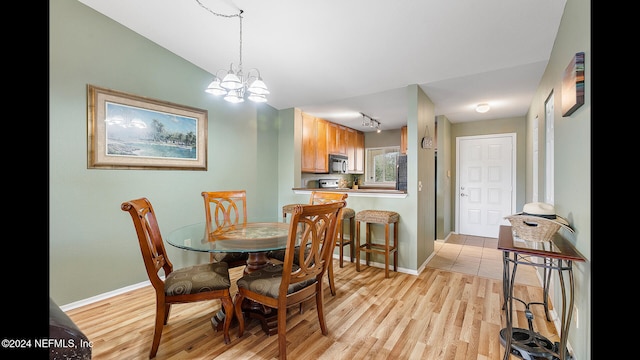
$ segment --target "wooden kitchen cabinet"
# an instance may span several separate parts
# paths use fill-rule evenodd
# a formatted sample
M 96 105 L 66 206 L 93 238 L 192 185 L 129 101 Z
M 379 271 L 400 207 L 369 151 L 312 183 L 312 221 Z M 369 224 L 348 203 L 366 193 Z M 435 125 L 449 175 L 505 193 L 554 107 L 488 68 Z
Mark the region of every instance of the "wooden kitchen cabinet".
M 359 174 L 364 173 L 364 133 L 344 126 L 333 123 L 323 119 L 314 117 L 308 114 L 302 113 L 302 162 L 301 171 L 308 173 L 328 173 L 328 154 L 340 154 L 348 156 L 348 173 Z
M 355 154 L 356 132 L 356 130 L 348 128 L 347 131 L 347 142 L 346 147 L 348 159 L 348 172 L 352 174 L 355 170 L 355 165 L 356 161 Z
M 365 138 L 364 133 L 356 130 L 355 162 L 355 169 L 353 173 L 364 174 L 364 165 L 365 161 L 364 157 L 365 151 L 365 144 L 364 146 Z
M 316 125 L 315 118 L 304 113 L 302 113 L 302 139 L 301 152 L 302 150 L 301 159 L 301 172 L 314 172 L 315 168 L 315 160 L 316 148 L 315 144 L 316 130 Z
M 337 148 L 339 154 L 347 155 L 348 129 L 347 127 L 339 125 L 338 128 L 339 141 L 336 148 Z
M 323 173 L 328 173 L 328 156 L 326 136 L 327 132 L 328 122 L 325 120 L 316 117 L 316 137 L 317 141 L 316 146 L 316 155 L 315 166 L 316 172 Z
M 328 173 L 328 160 L 327 135 L 328 121 L 302 113 L 302 142 L 301 171 L 313 173 Z
M 401 129 L 401 152 L 402 154 L 406 154 L 408 145 L 406 144 L 408 143 L 407 138 L 407 126 L 403 126 Z
M 360 174 L 364 173 L 364 133 L 350 128 L 346 128 L 347 132 L 347 141 L 346 148 L 348 159 L 348 172 L 354 174 Z
M 347 139 L 346 127 L 331 122 L 327 122 L 327 148 L 328 154 L 336 154 L 347 155 L 346 147 Z

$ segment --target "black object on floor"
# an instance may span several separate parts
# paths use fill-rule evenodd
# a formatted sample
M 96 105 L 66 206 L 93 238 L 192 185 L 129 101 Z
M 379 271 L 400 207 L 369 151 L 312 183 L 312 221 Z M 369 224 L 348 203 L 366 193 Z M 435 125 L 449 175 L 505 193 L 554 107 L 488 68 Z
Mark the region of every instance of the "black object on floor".
M 556 356 L 558 353 L 558 343 L 554 344 L 545 337 L 536 332 L 533 332 L 527 329 L 517 328 L 512 328 L 511 354 L 525 360 L 556 360 L 560 359 Z M 500 330 L 500 341 L 503 347 L 505 346 L 506 342 L 507 327 Z

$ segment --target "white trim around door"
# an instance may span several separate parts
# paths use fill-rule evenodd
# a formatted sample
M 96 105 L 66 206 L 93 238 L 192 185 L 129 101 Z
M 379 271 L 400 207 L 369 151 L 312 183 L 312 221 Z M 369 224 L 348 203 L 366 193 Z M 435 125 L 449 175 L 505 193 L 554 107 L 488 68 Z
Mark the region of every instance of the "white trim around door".
M 456 208 L 455 223 L 456 232 L 460 234 L 497 238 L 499 225 L 508 224 L 504 217 L 513 214 L 515 208 L 516 168 L 516 133 L 511 133 L 456 137 L 456 197 L 455 204 Z

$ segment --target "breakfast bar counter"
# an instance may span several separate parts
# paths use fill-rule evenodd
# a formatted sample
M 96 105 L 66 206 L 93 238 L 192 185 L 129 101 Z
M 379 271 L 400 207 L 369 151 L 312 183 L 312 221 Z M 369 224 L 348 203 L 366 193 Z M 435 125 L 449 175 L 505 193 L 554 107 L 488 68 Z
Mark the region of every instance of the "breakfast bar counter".
M 350 197 L 378 197 L 401 198 L 406 198 L 407 192 L 403 190 L 396 190 L 392 188 L 361 188 L 357 189 L 345 188 L 293 188 L 294 194 L 311 194 L 312 191 L 320 191 L 333 192 L 348 193 Z

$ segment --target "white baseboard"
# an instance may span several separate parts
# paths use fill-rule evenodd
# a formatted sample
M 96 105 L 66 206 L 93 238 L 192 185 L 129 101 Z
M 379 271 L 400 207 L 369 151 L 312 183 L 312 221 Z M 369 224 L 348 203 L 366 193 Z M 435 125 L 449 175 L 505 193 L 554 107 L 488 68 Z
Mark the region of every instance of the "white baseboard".
M 67 311 L 99 301 L 137 289 L 147 286 L 151 285 L 150 281 L 148 280 L 139 283 L 131 285 L 118 289 L 105 293 L 101 294 L 85 299 L 74 302 L 64 305 L 60 306 L 61 310 L 66 312 Z
M 414 270 L 398 267 L 398 272 L 414 275 L 419 275 L 421 271 L 421 269 L 415 270 Z M 368 266 L 384 269 L 384 263 L 380 263 L 372 261 L 370 261 L 370 265 Z M 351 261 L 349 256 L 344 256 L 342 260 L 347 262 Z M 360 264 L 366 266 L 366 260 L 362 259 L 361 258 L 360 263 Z M 391 272 L 392 270 L 393 272 L 393 263 L 392 260 L 389 267 Z M 334 255 L 334 259 L 338 259 L 339 261 L 339 255 Z M 362 271 L 362 266 L 361 269 Z

